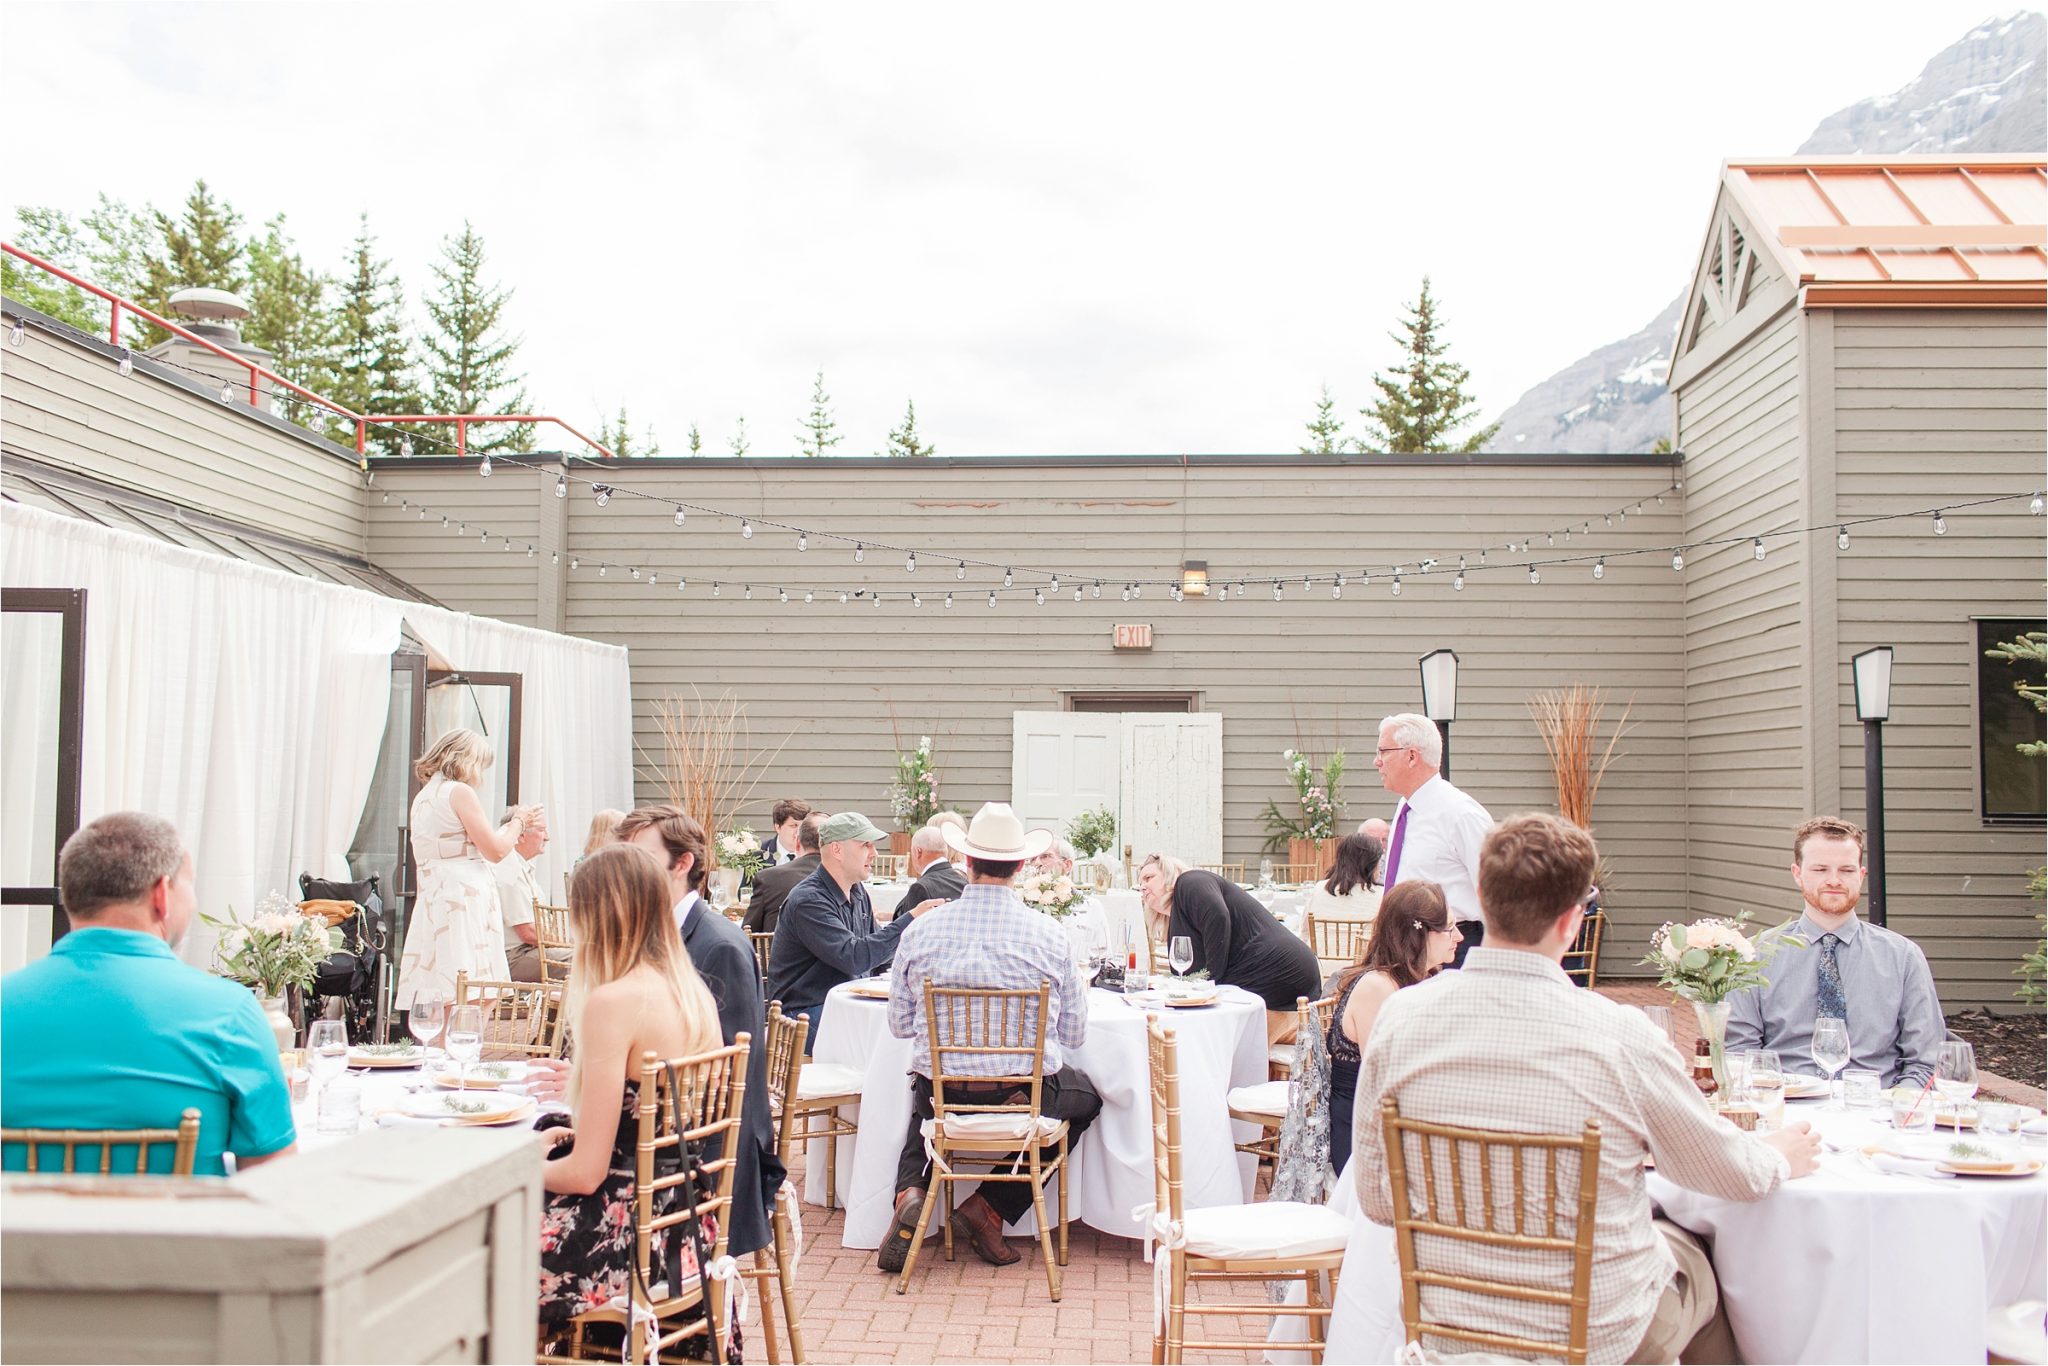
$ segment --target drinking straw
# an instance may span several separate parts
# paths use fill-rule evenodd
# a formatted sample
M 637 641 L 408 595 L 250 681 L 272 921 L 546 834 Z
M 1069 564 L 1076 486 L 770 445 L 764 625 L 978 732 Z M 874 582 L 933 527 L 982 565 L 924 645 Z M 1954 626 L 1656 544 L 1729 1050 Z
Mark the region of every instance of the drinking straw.
M 1909 1125 L 1916 1116 L 1919 1103 L 1924 1100 L 1934 1084 L 1939 1068 L 1931 1072 L 1921 1091 L 1908 1111 L 1906 1117 L 1906 1121 Z

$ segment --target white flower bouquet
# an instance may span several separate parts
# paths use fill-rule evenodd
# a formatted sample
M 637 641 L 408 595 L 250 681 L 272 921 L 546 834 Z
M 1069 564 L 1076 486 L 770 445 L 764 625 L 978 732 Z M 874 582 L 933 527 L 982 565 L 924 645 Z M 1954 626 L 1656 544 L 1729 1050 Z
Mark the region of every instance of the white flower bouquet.
M 1018 893 L 1025 903 L 1055 918 L 1066 918 L 1079 909 L 1086 895 L 1069 874 L 1051 868 L 1033 867 L 1026 870 L 1017 883 Z
M 1737 991 L 1768 984 L 1764 968 L 1775 952 L 1786 946 L 1804 946 L 1804 939 L 1787 931 L 1760 952 L 1755 941 L 1744 930 L 1749 916 L 1745 910 L 1733 918 L 1706 918 L 1687 925 L 1667 922 L 1653 937 L 1651 952 L 1641 962 L 1658 970 L 1660 983 L 1682 999 L 1705 1004 L 1717 1003 Z
M 324 917 L 305 915 L 281 893 L 274 890 L 260 902 L 255 916 L 246 922 L 236 917 L 231 906 L 225 919 L 202 915 L 204 922 L 220 931 L 215 950 L 216 970 L 222 975 L 256 989 L 266 997 L 282 997 L 290 986 L 310 990 L 320 964 L 341 946 L 340 930 L 330 928 Z
M 743 881 L 754 877 L 766 863 L 760 841 L 748 827 L 720 834 L 717 839 L 718 866 L 740 870 Z

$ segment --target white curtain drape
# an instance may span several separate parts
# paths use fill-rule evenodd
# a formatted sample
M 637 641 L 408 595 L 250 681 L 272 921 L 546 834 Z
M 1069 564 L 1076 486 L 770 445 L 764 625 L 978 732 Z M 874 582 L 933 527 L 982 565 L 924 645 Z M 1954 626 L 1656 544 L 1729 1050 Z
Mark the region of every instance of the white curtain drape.
M 195 857 L 200 908 L 217 916 L 231 906 L 245 916 L 272 889 L 296 898 L 298 872 L 345 879 L 349 844 L 363 807 L 386 722 L 392 654 L 400 642 L 401 603 L 9 503 L 0 514 L 0 564 L 7 587 L 83 588 L 87 593 L 81 799 L 82 820 L 123 809 L 146 810 L 174 821 Z M 197 924 L 184 952 L 194 963 L 210 964 L 213 935 Z
M 520 801 L 545 806 L 552 839 L 536 870 L 549 897 L 559 903 L 564 893 L 564 875 L 580 850 L 591 817 L 601 808 L 629 809 L 633 804 L 632 715 L 628 653 L 624 648 L 416 604 L 402 606 L 407 625 L 434 658 L 462 671 L 518 673 L 522 678 Z

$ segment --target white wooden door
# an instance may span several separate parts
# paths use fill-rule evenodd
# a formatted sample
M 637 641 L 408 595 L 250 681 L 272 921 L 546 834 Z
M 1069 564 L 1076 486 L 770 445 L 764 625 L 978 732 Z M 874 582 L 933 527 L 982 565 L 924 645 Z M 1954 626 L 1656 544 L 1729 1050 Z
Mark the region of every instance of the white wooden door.
M 1220 714 L 1121 713 L 1120 836 L 1138 860 L 1155 851 L 1175 855 L 1191 864 L 1221 862 L 1221 718 Z
M 1083 812 L 1103 807 L 1118 811 L 1121 761 L 1119 714 L 1021 711 L 1013 716 L 1013 769 L 1011 802 L 1028 828 L 1048 828 L 1063 836 L 1067 823 Z

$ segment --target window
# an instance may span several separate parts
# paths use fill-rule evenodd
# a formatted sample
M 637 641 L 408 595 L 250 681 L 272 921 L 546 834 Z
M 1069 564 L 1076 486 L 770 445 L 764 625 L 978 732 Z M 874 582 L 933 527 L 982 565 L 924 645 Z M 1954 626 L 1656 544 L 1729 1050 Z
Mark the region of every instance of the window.
M 1981 816 L 1987 824 L 2041 824 L 2048 820 L 2048 756 L 2020 753 L 2021 745 L 2041 745 L 2048 737 L 2048 720 L 2033 701 L 2018 689 L 2025 684 L 2038 698 L 2044 685 L 2044 664 L 2038 656 L 2030 660 L 2010 661 L 1993 658 L 1989 652 L 2029 637 L 2039 643 L 2048 631 L 2048 622 L 2041 618 L 2000 618 L 1976 620 L 1977 712 Z
M 1197 695 L 1192 693 L 1072 693 L 1065 695 L 1066 711 L 1086 713 L 1158 712 L 1191 713 L 1198 712 Z
M 0 905 L 4 905 L 4 929 L 0 929 L 0 969 L 11 970 L 44 955 L 69 924 L 57 897 L 57 853 L 80 824 L 80 801 L 85 599 L 84 590 L 7 588 L 0 595 L 0 658 L 5 661 L 0 699 L 0 743 L 9 757 L 0 774 L 0 820 L 8 834 L 0 853 Z

